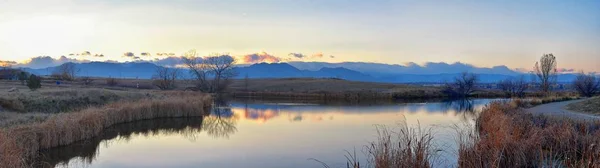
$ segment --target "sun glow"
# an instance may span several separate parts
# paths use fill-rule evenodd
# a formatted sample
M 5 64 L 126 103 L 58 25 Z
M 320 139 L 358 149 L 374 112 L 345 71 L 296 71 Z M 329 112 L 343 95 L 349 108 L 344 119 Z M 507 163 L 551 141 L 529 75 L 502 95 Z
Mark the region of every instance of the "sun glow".
M 60 16 L 43 16 L 9 21 L 4 23 L 0 23 L 0 41 L 4 41 L 4 44 L 8 44 L 8 48 L 11 54 L 19 56 L 28 56 L 40 54 L 53 55 L 66 55 L 79 45 L 85 40 L 92 35 L 94 30 L 93 21 L 88 19 Z M 28 58 L 22 57 L 20 61 L 26 60 Z

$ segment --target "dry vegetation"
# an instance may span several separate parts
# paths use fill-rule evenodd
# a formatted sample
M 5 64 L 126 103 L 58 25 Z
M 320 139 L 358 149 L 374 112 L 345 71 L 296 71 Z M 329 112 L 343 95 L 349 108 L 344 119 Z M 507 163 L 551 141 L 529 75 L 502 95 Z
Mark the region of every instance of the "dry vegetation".
M 574 111 L 583 112 L 593 114 L 600 114 L 600 97 L 595 97 L 584 101 L 571 104 L 570 103 L 567 107 L 567 109 Z
M 21 99 L 6 98 L 2 101 L 25 114 L 9 113 L 14 116 L 7 116 L 6 128 L 0 128 L 0 165 L 8 167 L 27 167 L 27 160 L 36 157 L 38 150 L 65 145 L 97 136 L 103 129 L 115 124 L 148 119 L 168 117 L 206 116 L 213 101 L 209 95 L 195 92 L 147 92 L 143 94 L 139 92 L 109 91 L 98 89 L 74 91 L 53 89 L 31 93 L 9 93 L 25 97 Z M 31 118 L 26 115 L 37 116 L 36 121 L 21 121 L 21 118 Z M 71 113 L 45 114 L 27 112 L 67 112 Z M 44 110 L 52 107 L 61 107 L 56 109 Z M 17 108 L 21 102 L 24 108 Z M 62 102 L 71 104 L 60 106 Z M 42 103 L 29 103 L 31 102 L 44 102 Z
M 492 168 L 499 167 L 600 167 L 600 147 L 596 144 L 600 143 L 600 121 L 578 121 L 540 116 L 534 116 L 524 112 L 513 103 L 503 102 L 495 102 L 488 105 L 482 112 L 476 122 L 476 131 L 470 134 L 461 135 L 458 167 Z
M 235 80 L 231 86 L 230 92 L 233 97 L 248 97 L 268 99 L 287 99 L 306 100 L 310 99 L 327 100 L 340 100 L 353 101 L 379 99 L 387 99 L 389 100 L 407 98 L 437 98 L 444 97 L 439 88 L 431 87 L 426 87 L 404 84 L 393 84 L 364 82 L 350 81 L 337 79 L 321 78 L 287 78 L 283 79 L 259 79 L 239 80 Z

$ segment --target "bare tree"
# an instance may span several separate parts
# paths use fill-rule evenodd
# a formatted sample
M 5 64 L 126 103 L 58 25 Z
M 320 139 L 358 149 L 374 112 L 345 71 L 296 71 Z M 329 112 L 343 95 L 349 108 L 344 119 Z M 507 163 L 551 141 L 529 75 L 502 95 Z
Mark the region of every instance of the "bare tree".
M 106 80 L 106 84 L 109 86 L 115 86 L 119 84 L 119 82 L 116 78 L 110 77 Z
M 56 68 L 52 74 L 52 76 L 58 79 L 64 80 L 68 80 L 70 81 L 75 80 L 76 74 L 78 71 L 79 73 L 79 69 L 76 68 L 76 64 L 70 62 L 61 65 L 57 67 Z
M 196 88 L 201 91 L 208 92 L 210 91 L 209 87 L 210 85 L 208 80 L 207 79 L 209 68 L 206 64 L 203 63 L 203 59 L 202 58 L 198 56 L 196 50 L 190 50 L 184 54 L 183 60 L 185 65 L 187 66 L 190 71 L 191 74 L 196 77 Z
M 478 78 L 475 74 L 464 72 L 463 71 L 460 76 L 456 77 L 453 83 L 447 83 L 443 91 L 444 93 L 450 97 L 461 98 L 465 98 L 471 95 L 475 90 L 476 84 L 478 80 Z
M 212 56 L 204 58 L 204 62 L 210 70 L 209 72 L 214 78 L 212 81 L 211 92 L 221 92 L 226 90 L 232 82 L 231 79 L 238 75 L 233 69 L 236 61 L 232 56 L 226 55 L 218 55 L 216 56 Z
M 593 74 L 586 74 L 582 72 L 578 74 L 576 78 L 573 82 L 574 89 L 578 92 L 583 96 L 589 97 L 593 96 L 599 92 L 600 88 L 600 79 L 599 79 Z
M 173 69 L 165 67 L 159 66 L 156 71 L 155 75 L 153 77 L 153 84 L 157 87 L 162 90 L 170 90 L 175 88 L 176 86 L 176 82 L 179 76 L 179 70 L 174 68 Z
M 511 78 L 503 80 L 498 83 L 498 88 L 502 90 L 508 96 L 515 96 L 522 97 L 524 96 L 529 84 L 525 81 L 525 78 L 526 77 L 522 76 L 518 78 Z
M 234 58 L 226 54 L 212 56 L 201 58 L 203 57 L 199 57 L 195 50 L 191 50 L 185 54 L 184 58 L 184 62 L 190 70 L 191 74 L 195 76 L 197 82 L 196 86 L 198 90 L 206 92 L 221 92 L 227 89 L 231 83 L 231 79 L 238 74 L 234 71 L 235 62 L 236 62 Z M 213 79 L 208 79 L 209 77 L 213 77 Z
M 249 90 L 248 91 L 249 83 L 249 78 L 247 73 L 244 78 L 244 91 L 248 92 Z
M 537 76 L 540 83 L 540 87 L 543 92 L 547 94 L 551 91 L 551 89 L 552 85 L 556 82 L 557 70 L 557 66 L 556 57 L 551 53 L 549 54 L 545 54 L 541 57 L 539 62 L 536 62 L 535 67 L 534 66 L 536 76 Z
M 80 79 L 81 83 L 82 81 L 84 85 L 88 85 L 93 84 L 91 83 L 95 80 L 92 78 L 87 76 L 85 77 L 81 77 Z

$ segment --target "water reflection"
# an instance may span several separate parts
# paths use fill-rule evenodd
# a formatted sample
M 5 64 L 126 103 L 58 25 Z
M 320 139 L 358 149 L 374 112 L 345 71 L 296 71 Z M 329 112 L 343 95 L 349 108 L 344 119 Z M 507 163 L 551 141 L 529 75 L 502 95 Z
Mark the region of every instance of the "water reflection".
M 99 137 L 58 148 L 42 151 L 35 167 L 61 167 L 72 166 L 76 162 L 89 167 L 260 167 L 315 167 L 314 162 L 306 161 L 307 158 L 318 158 L 328 163 L 333 163 L 333 167 L 339 163 L 342 168 L 345 164 L 344 151 L 353 147 L 359 148 L 375 138 L 374 124 L 394 124 L 405 118 L 409 125 L 419 122 L 423 125 L 440 124 L 451 124 L 455 122 L 473 120 L 479 108 L 491 100 L 480 99 L 437 102 L 407 103 L 383 103 L 375 105 L 341 105 L 279 102 L 275 103 L 249 100 L 235 100 L 217 99 L 209 116 L 190 118 L 173 118 L 149 120 L 116 125 L 108 129 Z M 145 160 L 134 159 L 120 160 L 121 153 L 133 154 L 143 158 L 153 158 Z M 242 158 L 244 161 L 230 162 L 230 158 Z M 123 144 L 122 141 L 132 141 L 132 144 Z M 450 143 L 451 138 L 446 138 L 446 143 Z M 182 138 L 190 143 L 182 142 Z
M 60 165 L 64 165 L 74 158 L 85 164 L 92 164 L 96 157 L 99 151 L 98 148 L 104 141 L 106 146 L 107 144 L 108 140 L 118 140 L 129 141 L 133 135 L 141 135 L 146 137 L 151 136 L 171 135 L 174 134 L 181 135 L 191 141 L 194 141 L 205 125 L 202 117 L 193 117 L 189 118 L 166 118 L 150 120 L 146 120 L 116 125 L 106 129 L 101 135 L 94 138 L 78 142 L 67 146 L 59 147 L 41 151 L 39 157 L 34 164 L 34 167 L 47 167 L 51 168 Z

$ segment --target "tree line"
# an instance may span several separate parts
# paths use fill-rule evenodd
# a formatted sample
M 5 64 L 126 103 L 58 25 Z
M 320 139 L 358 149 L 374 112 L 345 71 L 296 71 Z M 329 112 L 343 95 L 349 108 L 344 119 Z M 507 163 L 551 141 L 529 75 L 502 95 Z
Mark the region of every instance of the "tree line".
M 524 97 L 527 90 L 534 89 L 531 85 L 538 85 L 539 91 L 546 95 L 550 95 L 554 86 L 557 84 L 558 71 L 557 70 L 557 62 L 556 57 L 552 54 L 544 54 L 536 64 L 535 62 L 533 76 L 534 74 L 533 82 L 528 82 L 522 74 L 522 76 L 505 79 L 497 83 L 497 88 L 504 92 L 509 97 Z M 444 93 L 449 97 L 458 98 L 465 98 L 471 96 L 475 92 L 479 80 L 477 76 L 472 73 L 465 72 L 455 78 L 453 82 L 447 82 L 442 91 Z M 579 72 L 572 84 L 573 89 L 578 92 L 581 96 L 590 97 L 599 93 L 600 89 L 600 79 L 593 73 L 589 73 Z

